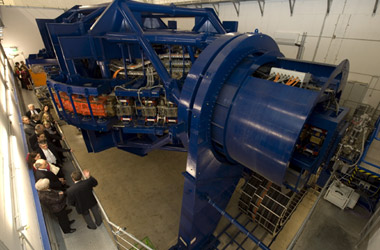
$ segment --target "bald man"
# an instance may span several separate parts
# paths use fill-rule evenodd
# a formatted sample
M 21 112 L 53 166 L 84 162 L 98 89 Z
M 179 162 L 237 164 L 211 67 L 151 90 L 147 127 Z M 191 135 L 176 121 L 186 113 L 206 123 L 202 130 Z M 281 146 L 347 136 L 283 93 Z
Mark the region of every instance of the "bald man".
M 35 169 L 36 169 L 35 173 L 35 177 L 36 181 L 46 178 L 49 179 L 50 183 L 50 187 L 51 189 L 60 190 L 66 190 L 67 186 L 66 187 L 66 182 L 64 178 L 60 178 L 52 172 L 48 170 L 48 163 L 46 160 L 42 159 L 38 159 L 34 164 Z

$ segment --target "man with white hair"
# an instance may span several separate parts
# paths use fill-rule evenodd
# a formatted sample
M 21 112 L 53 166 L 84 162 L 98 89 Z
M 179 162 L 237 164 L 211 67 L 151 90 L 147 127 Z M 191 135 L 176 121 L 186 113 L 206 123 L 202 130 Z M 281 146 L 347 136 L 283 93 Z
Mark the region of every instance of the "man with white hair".
M 35 177 L 36 181 L 46 178 L 49 179 L 50 183 L 50 188 L 57 190 L 66 190 L 67 186 L 66 187 L 66 182 L 64 178 L 60 178 L 55 174 L 49 170 L 48 171 L 48 166 L 49 166 L 47 161 L 43 159 L 38 159 L 34 164 L 35 169 L 36 169 L 35 173 Z
M 28 111 L 26 112 L 26 116 L 30 117 L 28 118 L 31 119 L 31 115 L 40 115 L 38 114 L 42 111 L 38 108 L 35 108 L 34 104 L 29 104 L 28 107 Z
M 65 234 L 72 233 L 76 231 L 76 229 L 70 228 L 70 225 L 75 222 L 75 220 L 69 221 L 68 214 L 73 210 L 66 210 L 67 205 L 66 204 L 66 199 L 63 192 L 50 189 L 50 182 L 48 178 L 44 178 L 38 180 L 35 185 L 36 190 L 38 191 L 38 195 L 42 204 L 56 216 L 57 216 L 59 224 L 62 230 Z

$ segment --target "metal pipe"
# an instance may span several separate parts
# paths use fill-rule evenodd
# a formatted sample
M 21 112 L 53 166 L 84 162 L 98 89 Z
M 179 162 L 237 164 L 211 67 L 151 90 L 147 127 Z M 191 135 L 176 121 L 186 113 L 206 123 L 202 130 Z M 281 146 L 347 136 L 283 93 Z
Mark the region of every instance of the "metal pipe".
M 182 77 L 186 76 L 185 75 L 185 48 L 186 47 L 182 46 L 182 57 L 183 61 L 182 59 L 183 67 L 183 68 Z
M 234 225 L 243 233 L 254 242 L 255 242 L 257 246 L 264 250 L 270 250 L 265 244 L 253 235 L 242 225 L 238 222 L 230 215 L 225 211 L 221 209 L 218 205 L 209 198 L 208 199 L 208 203 L 212 206 L 223 216 L 227 219 Z
M 146 79 L 146 75 L 145 64 L 144 55 L 144 51 L 140 48 L 141 59 L 142 63 L 142 67 L 144 78 L 145 79 Z
M 125 78 L 128 79 L 126 59 L 125 50 L 125 45 L 123 44 L 119 44 L 119 48 L 120 47 L 123 60 L 123 65 L 125 74 Z
M 171 51 L 171 47 L 169 44 L 168 48 L 169 60 L 169 74 L 171 78 L 172 76 L 172 66 Z
M 380 169 L 380 166 L 377 165 L 373 163 L 369 162 L 365 160 L 362 160 L 362 162 L 374 167 L 378 169 Z
M 57 95 L 57 97 L 62 109 L 64 118 L 67 119 L 67 112 L 65 111 L 63 103 L 60 95 L 58 90 L 55 87 L 55 92 Z M 59 111 L 58 107 L 56 105 L 56 110 Z M 52 95 L 51 95 L 52 97 L 54 96 Z M 52 98 L 53 100 L 55 99 L 53 98 Z M 49 92 L 51 92 L 50 90 Z
M 72 92 L 71 88 L 69 88 L 67 93 L 69 97 L 71 104 L 73 108 L 75 118 L 78 118 L 78 115 L 76 110 L 74 101 L 72 97 Z
M 93 112 L 89 98 L 89 95 L 87 94 L 86 93 L 85 97 L 88 105 L 92 120 L 95 121 L 95 116 L 94 118 Z

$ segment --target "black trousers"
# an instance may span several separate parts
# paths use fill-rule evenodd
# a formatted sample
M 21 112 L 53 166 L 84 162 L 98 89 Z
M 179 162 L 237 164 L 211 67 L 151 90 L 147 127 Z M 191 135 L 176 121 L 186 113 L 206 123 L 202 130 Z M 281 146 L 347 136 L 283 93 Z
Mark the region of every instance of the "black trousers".
M 66 209 L 63 209 L 59 212 L 53 214 L 56 216 L 57 216 L 59 224 L 63 232 L 65 233 L 69 232 L 71 228 L 70 227 L 69 219 L 67 213 Z
M 90 214 L 89 210 L 84 211 L 82 214 L 83 217 L 86 222 L 88 227 L 92 229 L 95 229 L 102 224 L 102 217 L 99 211 L 99 208 L 97 204 L 91 208 L 90 209 L 95 219 L 95 224 Z

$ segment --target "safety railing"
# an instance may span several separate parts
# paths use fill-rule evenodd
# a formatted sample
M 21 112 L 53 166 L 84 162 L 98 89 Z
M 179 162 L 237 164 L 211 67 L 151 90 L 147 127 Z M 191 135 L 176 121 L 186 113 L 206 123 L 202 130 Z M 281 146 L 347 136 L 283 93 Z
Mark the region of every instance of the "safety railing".
M 366 238 L 367 240 L 369 236 L 372 233 L 377 229 L 380 222 L 380 206 L 371 217 L 360 233 L 360 238 L 357 243 L 356 246 L 357 249 L 360 249 L 359 248 Z
M 0 206 L 6 210 L 4 214 L 9 221 L 3 224 L 3 236 L 8 238 L 2 244 L 11 244 L 10 248 L 16 247 L 16 240 L 12 240 L 12 238 L 20 239 L 20 249 L 37 249 L 51 250 L 49 240 L 43 218 L 38 196 L 34 187 L 34 176 L 32 170 L 28 170 L 26 166 L 26 162 L 23 162 L 27 149 L 25 135 L 21 121 L 21 112 L 24 113 L 25 108 L 17 80 L 14 76 L 14 71 L 0 42 L 0 92 L 1 116 L 0 129 L 2 146 L 0 150 L 0 166 L 2 181 L 2 186 L 1 191 L 6 198 L 5 203 Z M 37 216 L 38 222 L 30 219 L 31 216 Z M 4 221 L 0 220 L 1 224 Z
M 125 230 L 125 228 L 119 226 L 112 222 L 109 218 L 97 196 L 94 191 L 94 195 L 97 201 L 102 214 L 103 218 L 106 222 L 105 224 L 109 230 L 106 230 L 113 235 L 111 235 L 118 249 L 125 249 L 129 250 L 133 249 L 138 250 L 154 250 L 153 246 L 149 246 L 150 242 L 148 241 L 144 242 L 138 239 L 133 235 Z M 79 163 L 74 154 L 70 153 L 74 167 L 79 171 L 83 173 Z M 58 124 L 57 128 L 62 135 L 64 133 Z M 66 139 L 64 142 L 69 149 L 70 146 Z

